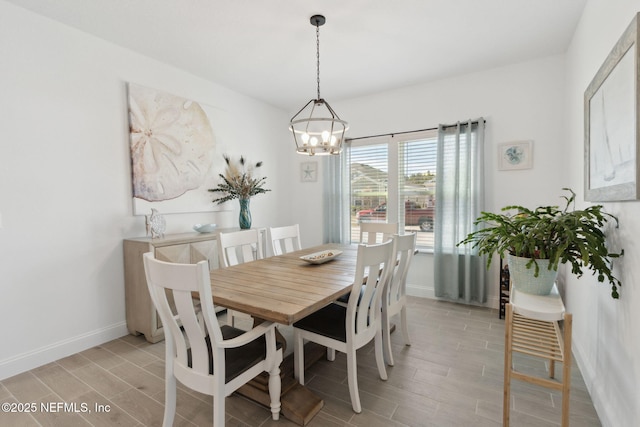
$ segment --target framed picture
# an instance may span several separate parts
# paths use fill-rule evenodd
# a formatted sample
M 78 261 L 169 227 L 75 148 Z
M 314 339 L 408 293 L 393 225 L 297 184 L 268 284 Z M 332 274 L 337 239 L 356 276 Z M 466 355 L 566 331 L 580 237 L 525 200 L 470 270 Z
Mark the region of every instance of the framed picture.
M 212 204 L 213 196 L 207 190 L 216 186 L 219 171 L 224 170 L 224 162 L 216 147 L 216 138 L 225 136 L 228 121 L 221 114 L 221 110 L 183 97 L 128 82 L 129 141 L 130 145 L 132 190 L 134 215 L 149 215 L 152 208 L 163 214 L 218 211 L 225 208 Z M 218 123 L 215 132 L 212 123 Z
M 529 141 L 517 141 L 498 144 L 498 170 L 513 170 L 528 169 L 532 167 L 533 162 L 532 145 L 532 141 L 528 140 Z
M 614 201 L 635 200 L 639 199 L 638 184 L 638 126 L 637 117 L 639 101 L 638 80 L 638 13 L 610 53 L 587 88 L 584 96 L 585 170 L 585 201 Z
M 301 182 L 317 182 L 317 171 L 318 161 L 312 161 L 310 162 L 301 162 Z

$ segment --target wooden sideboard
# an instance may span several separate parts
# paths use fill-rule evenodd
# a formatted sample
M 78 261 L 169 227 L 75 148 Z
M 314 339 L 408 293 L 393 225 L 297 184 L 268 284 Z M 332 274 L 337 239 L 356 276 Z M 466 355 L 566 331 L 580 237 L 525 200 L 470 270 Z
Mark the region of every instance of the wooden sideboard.
M 134 335 L 144 334 L 148 341 L 154 343 L 164 339 L 164 334 L 161 322 L 148 291 L 146 281 L 142 255 L 147 252 L 153 252 L 156 259 L 169 262 L 182 263 L 196 263 L 203 260 L 208 260 L 210 270 L 218 269 L 219 264 L 217 236 L 222 232 L 238 231 L 238 228 L 216 230 L 210 233 L 201 233 L 193 232 L 178 234 L 166 235 L 162 238 L 145 237 L 124 239 L 125 298 L 127 327 L 130 333 Z M 259 228 L 263 253 L 266 248 L 266 228 Z

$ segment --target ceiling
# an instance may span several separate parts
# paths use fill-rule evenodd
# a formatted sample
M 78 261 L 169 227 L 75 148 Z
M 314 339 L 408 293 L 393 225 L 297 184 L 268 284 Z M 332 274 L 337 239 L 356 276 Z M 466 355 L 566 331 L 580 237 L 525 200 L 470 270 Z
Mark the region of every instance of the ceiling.
M 331 102 L 469 73 L 565 52 L 587 0 L 234 0 L 5 0 L 14 4 L 137 52 L 266 102 L 293 114 L 309 100 L 316 97 L 316 28 L 309 23 L 310 16 L 323 13 L 328 21 L 320 29 L 320 62 L 321 96 Z

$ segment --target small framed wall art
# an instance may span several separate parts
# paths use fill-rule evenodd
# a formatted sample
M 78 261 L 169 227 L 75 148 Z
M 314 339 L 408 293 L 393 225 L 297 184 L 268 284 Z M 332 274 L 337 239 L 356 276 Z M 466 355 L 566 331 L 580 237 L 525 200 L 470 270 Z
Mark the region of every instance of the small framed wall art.
M 511 170 L 530 169 L 533 165 L 533 154 L 532 149 L 533 141 L 529 140 L 525 141 L 518 141 L 502 143 L 498 145 L 498 170 Z
M 309 162 L 302 162 L 300 171 L 301 173 L 301 182 L 317 182 L 317 173 L 318 161 L 311 161 Z

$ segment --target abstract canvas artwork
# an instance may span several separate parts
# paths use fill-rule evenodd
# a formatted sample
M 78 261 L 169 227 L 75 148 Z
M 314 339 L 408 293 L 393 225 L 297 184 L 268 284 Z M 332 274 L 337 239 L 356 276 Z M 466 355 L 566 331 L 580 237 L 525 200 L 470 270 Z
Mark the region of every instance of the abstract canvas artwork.
M 618 41 L 586 90 L 584 99 L 585 111 L 585 201 L 609 201 L 636 200 L 640 198 L 640 190 L 638 186 L 639 171 L 637 157 L 639 142 L 637 131 L 637 116 L 640 103 L 640 93 L 638 89 L 638 14 Z
M 211 178 L 215 175 L 212 170 L 215 153 L 215 139 L 209 116 L 203 107 L 197 102 L 160 91 L 129 83 L 128 90 L 132 184 L 135 215 L 148 214 L 153 207 L 163 213 L 190 212 L 214 209 L 204 187 L 211 184 Z

